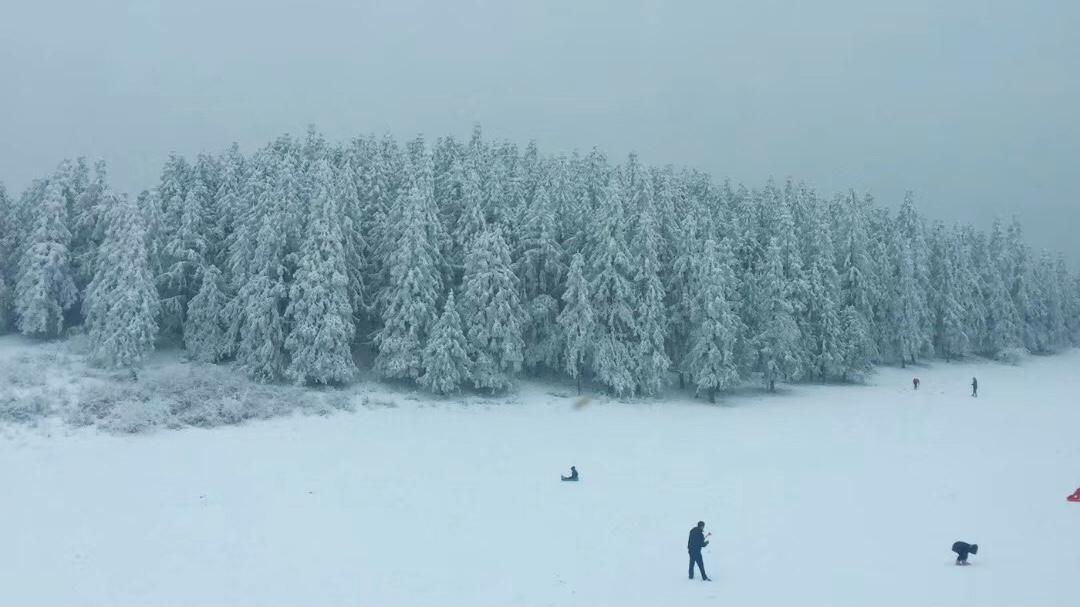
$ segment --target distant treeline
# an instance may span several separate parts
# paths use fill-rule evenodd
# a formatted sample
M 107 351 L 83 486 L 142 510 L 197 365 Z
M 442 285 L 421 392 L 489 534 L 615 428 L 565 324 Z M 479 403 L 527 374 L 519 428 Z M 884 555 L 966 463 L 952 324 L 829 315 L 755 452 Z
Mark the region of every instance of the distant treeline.
M 195 360 L 233 364 L 255 380 L 338 385 L 356 378 L 356 360 L 370 360 L 378 376 L 412 380 L 435 393 L 508 390 L 520 373 L 588 380 L 617 395 L 654 395 L 673 382 L 709 397 L 754 377 L 765 383 L 856 379 L 879 363 L 909 363 L 925 356 L 1014 358 L 1019 352 L 1051 353 L 1080 343 L 1080 282 L 1059 257 L 1027 247 L 1018 222 L 983 233 L 970 226 L 946 226 L 919 216 L 909 193 L 896 215 L 854 192 L 824 198 L 799 182 L 767 183 L 753 190 L 686 169 L 643 166 L 634 155 L 615 165 L 601 153 L 543 156 L 536 147 L 487 142 L 477 128 L 469 141 L 364 137 L 336 146 L 312 129 L 302 139 L 284 135 L 246 158 L 235 145 L 219 155 L 169 156 L 157 186 L 132 200 L 111 191 L 104 163 L 69 161 L 13 199 L 0 188 L 0 329 L 53 338 L 75 324 L 86 327 L 94 360 L 105 366 L 137 366 L 157 344 L 178 344 Z

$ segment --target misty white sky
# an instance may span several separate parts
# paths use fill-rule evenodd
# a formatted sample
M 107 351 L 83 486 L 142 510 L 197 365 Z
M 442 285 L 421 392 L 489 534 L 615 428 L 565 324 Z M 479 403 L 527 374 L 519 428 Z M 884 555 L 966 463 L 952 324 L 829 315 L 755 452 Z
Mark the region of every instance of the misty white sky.
M 829 193 L 852 186 L 895 204 L 909 187 L 928 216 L 988 225 L 993 216 L 1020 213 L 1033 245 L 1063 251 L 1080 266 L 1080 246 L 1073 234 L 1080 215 L 1080 1 L 911 0 L 878 3 L 872 0 L 641 2 L 626 0 L 443 1 L 111 0 L 11 2 L 0 11 L 0 179 L 16 194 L 33 178 L 48 173 L 63 156 L 86 155 L 108 160 L 116 187 L 131 192 L 153 185 L 167 152 L 218 151 L 235 139 L 248 151 L 285 131 L 298 132 L 312 122 L 335 140 L 366 132 L 466 136 L 475 121 L 493 138 L 534 139 L 548 152 L 601 147 L 615 159 L 634 149 L 648 162 L 687 165 L 757 186 L 770 176 L 802 179 Z

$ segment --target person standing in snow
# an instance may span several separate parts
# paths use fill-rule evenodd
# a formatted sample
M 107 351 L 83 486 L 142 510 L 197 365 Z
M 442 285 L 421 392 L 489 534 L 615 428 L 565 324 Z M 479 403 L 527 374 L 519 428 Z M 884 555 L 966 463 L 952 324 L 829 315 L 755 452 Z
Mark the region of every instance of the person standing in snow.
M 710 543 L 705 538 L 712 533 L 706 535 L 704 532 L 705 522 L 699 521 L 695 527 L 690 530 L 687 547 L 689 555 L 689 579 L 694 580 L 694 567 L 696 563 L 701 574 L 702 581 L 712 581 L 707 576 L 704 569 L 702 553 L 702 549 Z
M 977 378 L 973 377 L 972 380 L 971 387 L 972 385 L 972 392 L 971 396 L 973 397 L 977 397 L 978 385 Z
M 915 377 L 914 379 L 913 377 L 913 384 L 914 390 L 918 390 L 920 385 L 920 381 L 919 378 Z

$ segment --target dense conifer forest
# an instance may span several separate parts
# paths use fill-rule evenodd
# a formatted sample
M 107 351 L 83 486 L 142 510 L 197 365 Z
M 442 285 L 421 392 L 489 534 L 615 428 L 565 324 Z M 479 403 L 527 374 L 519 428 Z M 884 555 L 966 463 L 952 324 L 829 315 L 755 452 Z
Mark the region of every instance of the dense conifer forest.
M 780 382 L 857 380 L 876 365 L 979 356 L 1011 360 L 1023 352 L 1053 353 L 1080 343 L 1080 282 L 1060 257 L 1027 245 L 1019 222 L 995 223 L 987 234 L 967 225 L 945 225 L 920 214 L 910 193 L 896 213 L 855 191 L 826 196 L 790 179 L 750 188 L 687 169 L 644 166 L 635 155 L 614 162 L 598 150 L 559 156 L 484 139 L 478 127 L 468 141 L 364 137 L 334 145 L 312 128 L 302 139 L 285 135 L 246 156 L 234 145 L 219 155 L 169 156 L 157 184 L 132 199 L 111 189 L 104 162 L 67 161 L 16 197 L 0 187 L 0 330 L 40 338 L 62 337 L 77 326 L 89 334 L 92 360 L 105 367 L 136 368 L 155 347 L 181 347 L 192 360 L 234 365 L 256 381 L 341 385 L 355 380 L 361 359 L 380 377 L 411 381 L 438 395 L 468 390 L 496 393 L 512 390 L 518 376 L 562 377 L 622 396 L 653 396 L 674 383 L 707 398 L 751 380 L 773 389 Z

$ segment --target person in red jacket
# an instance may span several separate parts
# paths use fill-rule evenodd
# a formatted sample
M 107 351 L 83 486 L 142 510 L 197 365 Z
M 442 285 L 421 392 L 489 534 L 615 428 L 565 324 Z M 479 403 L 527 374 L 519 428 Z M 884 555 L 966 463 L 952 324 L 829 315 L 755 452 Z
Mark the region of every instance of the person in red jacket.
M 712 581 L 707 576 L 704 569 L 702 553 L 702 548 L 708 545 L 704 531 L 705 523 L 700 520 L 695 527 L 690 530 L 687 547 L 689 555 L 689 579 L 694 580 L 694 567 L 696 562 L 701 574 L 702 581 Z

